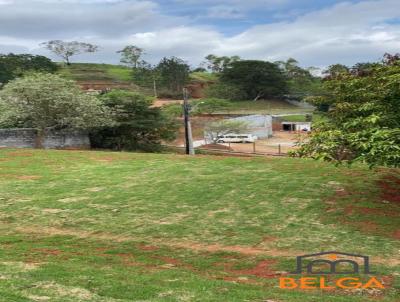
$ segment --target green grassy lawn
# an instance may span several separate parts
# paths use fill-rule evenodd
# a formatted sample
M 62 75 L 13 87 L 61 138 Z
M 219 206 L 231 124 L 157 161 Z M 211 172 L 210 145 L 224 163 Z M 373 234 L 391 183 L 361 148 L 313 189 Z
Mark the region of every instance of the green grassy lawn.
M 259 158 L 249 159 L 206 156 L 188 157 L 177 155 L 70 151 L 19 150 L 1 149 L 0 155 L 0 301 L 222 301 L 331 302 L 398 301 L 400 265 L 398 231 L 400 227 L 400 204 L 395 202 L 398 191 L 395 180 L 400 176 L 399 170 L 382 169 L 370 170 L 364 166 L 338 167 L 316 161 L 286 158 Z M 363 290 L 332 291 L 279 289 L 278 278 L 295 269 L 295 256 L 327 250 L 334 250 L 369 255 L 377 277 L 385 280 L 386 289 L 373 291 Z
M 190 80 L 200 82 L 214 82 L 218 80 L 218 76 L 216 74 L 207 72 L 191 72 L 189 76 Z
M 70 79 L 78 81 L 92 81 L 94 80 L 99 81 L 122 82 L 128 82 L 132 80 L 131 69 L 128 67 L 120 65 L 102 64 L 80 63 L 74 63 L 69 66 L 63 65 L 59 71 L 60 74 Z
M 286 114 L 312 112 L 312 109 L 306 109 L 298 107 L 287 102 L 282 100 L 260 100 L 256 101 L 231 101 L 231 106 L 225 110 L 221 110 L 215 114 L 224 114 L 228 113 L 233 114 Z

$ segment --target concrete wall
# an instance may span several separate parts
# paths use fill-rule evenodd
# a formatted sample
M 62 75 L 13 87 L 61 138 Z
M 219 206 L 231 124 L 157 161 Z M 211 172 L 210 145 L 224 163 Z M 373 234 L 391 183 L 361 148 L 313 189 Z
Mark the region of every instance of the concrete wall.
M 43 147 L 47 149 L 86 149 L 90 148 L 90 141 L 87 133 L 80 131 L 52 131 L 47 133 L 43 141 Z M 0 147 L 23 148 L 35 148 L 37 137 L 37 133 L 36 129 L 24 128 L 25 129 L 17 128 L 11 129 L 0 129 Z
M 268 138 L 272 136 L 273 135 L 272 124 L 272 116 L 268 115 L 251 115 L 247 116 L 244 116 L 233 118 L 230 120 L 241 121 L 248 123 L 250 130 L 246 132 L 250 134 L 256 135 L 259 138 Z

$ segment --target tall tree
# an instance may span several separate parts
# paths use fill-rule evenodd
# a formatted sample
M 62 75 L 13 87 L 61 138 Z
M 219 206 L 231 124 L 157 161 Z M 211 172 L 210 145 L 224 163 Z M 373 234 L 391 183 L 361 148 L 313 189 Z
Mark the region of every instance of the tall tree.
M 331 108 L 326 114 L 326 119 L 314 126 L 312 134 L 309 140 L 302 144 L 297 154 L 301 156 L 308 156 L 329 161 L 340 162 L 344 160 L 365 162 L 371 165 L 380 165 L 396 167 L 400 166 L 400 59 L 369 67 L 368 73 L 360 75 L 356 73 L 344 73 L 339 77 L 329 79 L 324 82 L 328 94 L 311 100 L 317 104 L 321 103 L 330 104 Z
M 78 87 L 74 81 L 64 79 L 57 75 L 36 73 L 12 81 L 5 86 L 0 92 L 0 125 L 35 128 L 38 132 L 38 138 L 37 146 L 41 147 L 44 134 L 49 130 L 54 129 L 60 130 L 65 129 L 87 129 L 105 124 L 109 122 L 103 107 L 96 97 L 86 94 Z
M 49 50 L 55 54 L 63 59 L 67 65 L 70 65 L 70 57 L 77 55 L 84 53 L 93 53 L 98 51 L 99 47 L 95 45 L 88 43 L 73 41 L 69 42 L 60 40 L 54 40 L 46 42 L 39 44 L 43 47 Z
M 121 50 L 116 53 L 121 53 L 121 58 L 120 62 L 132 66 L 133 68 L 137 68 L 140 64 L 140 60 L 142 56 L 144 53 L 144 49 L 138 47 L 134 45 L 128 45 Z
M 229 84 L 242 88 L 240 89 L 245 92 L 247 99 L 259 100 L 259 98 L 270 97 L 279 97 L 287 92 L 287 83 L 284 74 L 276 64 L 268 62 L 255 60 L 243 60 L 239 61 L 233 62 L 230 67 L 225 69 L 221 74 L 221 82 Z
M 183 88 L 188 81 L 189 77 L 190 68 L 188 64 L 187 64 L 181 59 L 174 57 L 169 58 L 163 58 L 157 66 L 156 68 L 159 73 L 160 79 L 160 85 L 165 88 L 174 93 L 181 93 Z
M 311 67 L 307 69 L 300 67 L 298 61 L 290 57 L 287 61 L 281 61 L 275 62 L 281 69 L 284 73 L 287 79 L 288 89 L 288 93 L 290 98 L 302 100 L 306 97 L 319 94 L 322 92 L 321 78 L 313 76 L 310 71 L 314 68 Z
M 325 78 L 336 78 L 344 74 L 348 74 L 350 70 L 346 65 L 340 64 L 332 64 L 334 65 L 330 65 L 327 69 L 322 72 Z
M 56 71 L 59 66 L 46 57 L 37 55 L 23 54 L 13 54 L 11 53 L 6 55 L 0 53 L 0 83 L 4 84 L 28 72 L 36 71 L 52 73 Z
M 233 63 L 240 60 L 240 56 L 230 56 L 232 57 L 224 56 L 217 56 L 215 55 L 211 54 L 205 57 L 206 61 L 204 64 L 208 67 L 207 68 L 213 72 L 218 73 L 222 72 L 223 70 L 227 68 Z

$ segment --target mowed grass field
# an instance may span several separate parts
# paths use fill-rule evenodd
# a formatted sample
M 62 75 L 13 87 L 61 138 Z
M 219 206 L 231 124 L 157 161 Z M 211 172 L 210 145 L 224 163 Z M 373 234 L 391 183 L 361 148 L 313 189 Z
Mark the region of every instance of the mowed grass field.
M 0 154 L 0 301 L 242 301 L 306 302 L 335 301 L 399 301 L 400 247 L 399 171 L 383 168 L 371 170 L 364 166 L 338 167 L 316 161 L 286 158 L 237 158 L 205 156 L 187 157 L 179 155 L 70 151 L 20 150 L 1 149 Z M 295 256 L 329 250 L 363 254 L 371 257 L 372 269 L 385 284 L 385 290 L 288 290 L 278 288 L 278 278 L 295 269 Z

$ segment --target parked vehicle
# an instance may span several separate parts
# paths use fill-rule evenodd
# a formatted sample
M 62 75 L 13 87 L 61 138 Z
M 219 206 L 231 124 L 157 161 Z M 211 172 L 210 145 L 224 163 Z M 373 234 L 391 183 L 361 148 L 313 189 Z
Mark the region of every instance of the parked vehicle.
M 256 141 L 258 139 L 257 136 L 255 136 L 251 134 L 228 134 L 224 135 L 218 136 L 218 143 L 252 143 Z

